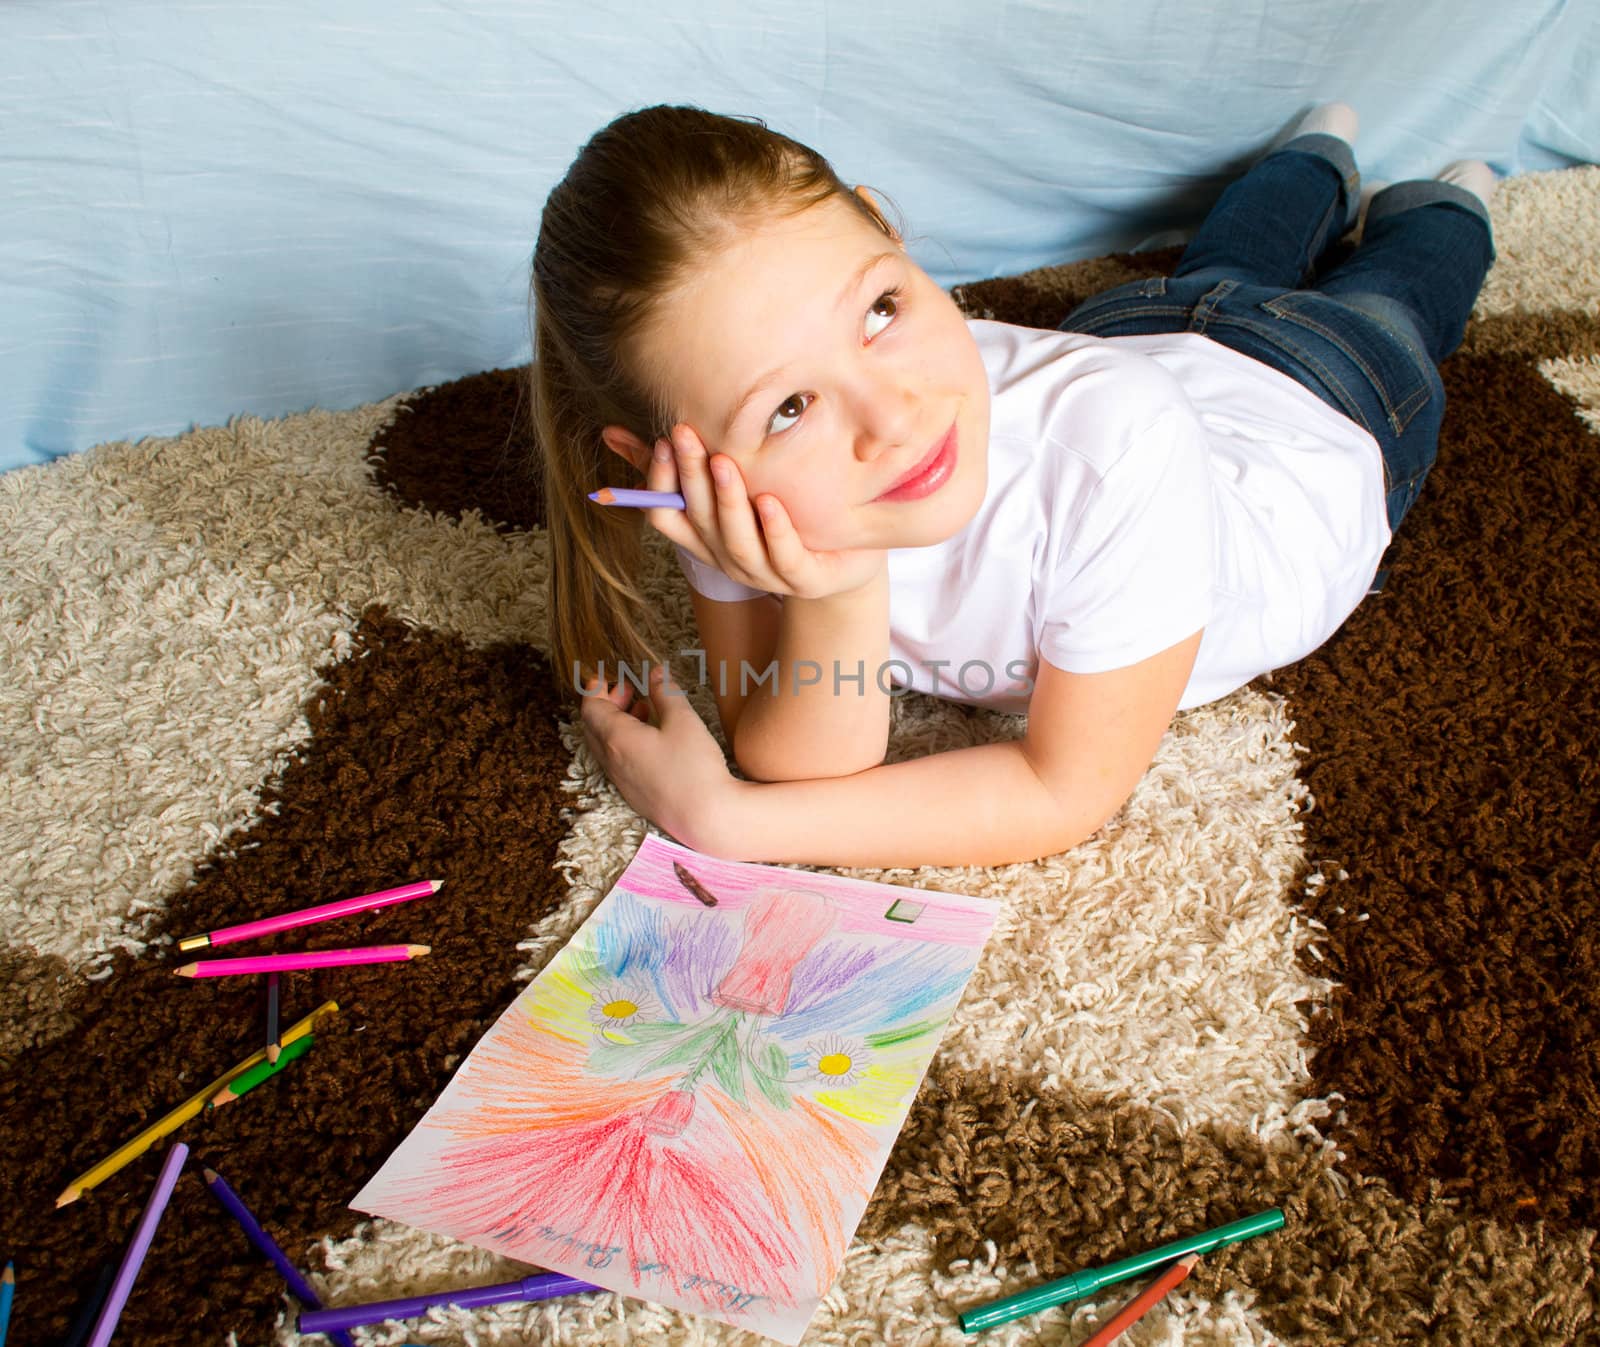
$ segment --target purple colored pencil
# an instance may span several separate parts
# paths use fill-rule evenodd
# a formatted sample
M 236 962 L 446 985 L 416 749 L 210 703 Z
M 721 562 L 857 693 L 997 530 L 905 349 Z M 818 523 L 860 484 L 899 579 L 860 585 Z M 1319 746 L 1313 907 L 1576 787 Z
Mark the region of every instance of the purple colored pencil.
M 599 504 L 640 508 L 663 508 L 683 510 L 687 507 L 682 493 L 653 491 L 637 489 L 608 487 L 589 494 L 588 498 Z
M 474 1307 L 513 1301 L 537 1301 L 581 1292 L 596 1291 L 602 1288 L 559 1273 L 541 1273 L 516 1281 L 321 1311 L 300 1315 L 297 1327 L 304 1334 L 350 1328 L 373 1323 L 419 1317 L 435 1306 Z
M 204 1171 L 205 1183 L 210 1192 L 235 1219 L 253 1246 L 273 1263 L 295 1297 L 312 1310 L 321 1310 L 322 1304 L 315 1291 L 279 1246 L 258 1222 L 243 1201 L 217 1173 L 208 1167 Z M 355 1347 L 347 1333 L 337 1331 L 322 1330 L 340 1347 Z
M 89 1338 L 88 1347 L 106 1347 L 113 1334 L 188 1154 L 187 1144 L 174 1143 L 168 1154 L 108 1293 Z

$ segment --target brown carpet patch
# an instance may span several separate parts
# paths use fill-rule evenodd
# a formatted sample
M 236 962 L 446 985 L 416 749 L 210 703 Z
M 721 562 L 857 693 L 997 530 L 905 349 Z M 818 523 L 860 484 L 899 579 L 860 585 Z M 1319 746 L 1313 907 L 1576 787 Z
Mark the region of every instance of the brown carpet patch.
M 982 318 L 1042 329 L 1055 329 L 1073 308 L 1092 296 L 1127 282 L 1159 275 L 1170 275 L 1181 255 L 1182 248 L 1170 248 L 1138 253 L 1118 253 L 1061 266 L 1042 268 L 1015 276 L 994 278 L 957 287 L 950 293 L 969 318 Z
M 1467 327 L 1457 359 L 1466 355 L 1483 354 L 1534 362 L 1553 357 L 1582 358 L 1600 355 L 1600 322 L 1593 314 L 1576 310 L 1497 314 L 1474 322 Z
M 218 951 L 219 955 L 375 943 L 431 943 L 434 953 L 414 963 L 286 975 L 283 986 L 285 1026 L 331 997 L 341 1004 L 309 1054 L 249 1097 L 193 1121 L 176 1134 L 195 1150 L 122 1321 L 118 1341 L 145 1344 L 218 1344 L 231 1330 L 250 1343 L 266 1341 L 281 1304 L 281 1283 L 202 1187 L 198 1165 L 210 1161 L 302 1264 L 314 1236 L 348 1233 L 358 1219 L 344 1204 L 440 1093 L 454 1067 L 516 994 L 517 942 L 567 891 L 551 862 L 567 827 L 561 783 L 567 759 L 541 658 L 524 645 L 471 650 L 458 640 L 406 628 L 376 609 L 361 623 L 356 654 L 329 669 L 309 713 L 314 738 L 265 794 L 262 817 L 167 904 L 166 932 L 175 936 L 423 877 L 447 881 L 435 897 Z M 170 947 L 163 957 L 119 958 L 109 979 L 79 986 L 65 1008 L 77 1027 L 48 1045 L 21 1052 L 0 1087 L 0 1250 L 17 1261 L 27 1294 L 11 1330 L 15 1347 L 34 1347 L 62 1334 L 81 1282 L 130 1234 L 162 1161 L 164 1143 L 60 1212 L 52 1204 L 67 1182 L 261 1043 L 264 1023 L 260 979 L 178 980 L 170 970 L 192 957 Z
M 532 433 L 528 418 L 527 367 L 491 370 L 422 391 L 402 404 L 391 422 L 372 439 L 370 459 L 378 483 L 402 501 L 456 519 L 471 509 L 504 528 L 529 529 L 543 523 L 542 487 L 537 474 L 530 471 L 527 455 Z
M 1016 1272 L 1029 1259 L 1045 1279 L 1113 1260 L 1275 1205 L 1285 1209 L 1285 1229 L 1203 1258 L 1188 1284 L 1192 1293 L 1214 1301 L 1233 1289 L 1257 1292 L 1257 1309 L 1268 1327 L 1293 1343 L 1547 1344 L 1591 1339 L 1600 1326 L 1600 1285 L 1592 1275 L 1593 1233 L 1566 1234 L 1544 1224 L 1464 1220 L 1457 1204 L 1427 1194 L 1412 1208 L 1381 1180 L 1341 1181 L 1307 1145 L 1270 1149 L 1241 1128 L 1205 1124 L 1184 1132 L 1140 1104 L 1095 1099 L 1071 1089 L 1041 1089 L 1038 1080 L 1010 1080 L 951 1070 L 935 1064 L 909 1116 L 860 1229 L 864 1238 L 884 1237 L 908 1219 L 920 1223 L 936 1237 L 936 1262 L 985 1257 L 987 1241 Z
M 1306 816 L 1309 855 L 1336 860 L 1350 879 L 1325 887 L 1309 906 L 1329 930 L 1320 971 L 1342 983 L 1327 1012 L 1313 1020 L 1313 1093 L 1338 1092 L 1349 1102 L 1340 1140 L 1361 1172 L 1388 1175 L 1400 1191 L 1420 1201 L 1434 1179 L 1471 1208 L 1508 1217 L 1522 1211 L 1593 1227 L 1600 1214 L 1600 864 L 1600 638 L 1599 442 L 1529 363 L 1552 343 L 1529 315 L 1485 324 L 1444 368 L 1450 401 L 1437 467 L 1395 542 L 1387 592 L 1362 607 L 1324 650 L 1273 679 L 1292 704 L 1316 808 Z M 1517 354 L 1492 351 L 1497 336 Z
M 24 1050 L 52 1040 L 71 1029 L 73 1022 L 69 1004 L 81 989 L 81 980 L 59 957 L 41 957 L 0 946 L 0 1074 L 10 1074 Z

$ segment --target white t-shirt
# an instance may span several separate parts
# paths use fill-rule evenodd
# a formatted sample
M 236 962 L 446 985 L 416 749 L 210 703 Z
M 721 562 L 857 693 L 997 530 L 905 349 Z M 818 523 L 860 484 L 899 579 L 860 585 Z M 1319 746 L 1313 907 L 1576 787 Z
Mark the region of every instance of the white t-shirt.
M 1014 712 L 1025 712 L 1040 658 L 1068 672 L 1100 672 L 1134 664 L 1206 628 L 1180 708 L 1201 705 L 1308 654 L 1330 637 L 1365 595 L 1389 539 L 1380 451 L 1372 436 L 1291 378 L 1195 333 L 1105 339 L 974 319 L 967 321 L 990 377 L 991 400 L 988 484 L 984 501 L 968 526 L 939 545 L 889 551 L 891 662 L 879 680 L 942 697 Z M 712 599 L 738 600 L 758 594 L 677 549 L 689 584 Z

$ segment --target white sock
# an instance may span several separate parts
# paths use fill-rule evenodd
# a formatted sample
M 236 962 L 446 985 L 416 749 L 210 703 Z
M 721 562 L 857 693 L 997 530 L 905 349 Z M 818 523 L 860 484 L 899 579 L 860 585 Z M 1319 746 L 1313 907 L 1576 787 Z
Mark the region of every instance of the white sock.
M 1457 160 L 1448 165 L 1435 176 L 1438 181 L 1448 182 L 1468 190 L 1478 197 L 1487 208 L 1497 186 L 1498 180 L 1493 170 L 1481 160 Z
M 1290 132 L 1287 138 L 1291 140 L 1298 136 L 1316 133 L 1333 135 L 1353 145 L 1359 132 L 1359 117 L 1351 106 L 1342 102 L 1330 102 L 1315 107 L 1304 116 Z
M 1350 237 L 1357 242 L 1363 237 L 1368 210 L 1374 197 L 1392 184 L 1382 180 L 1369 180 L 1363 179 L 1358 207 L 1357 219 L 1350 232 Z

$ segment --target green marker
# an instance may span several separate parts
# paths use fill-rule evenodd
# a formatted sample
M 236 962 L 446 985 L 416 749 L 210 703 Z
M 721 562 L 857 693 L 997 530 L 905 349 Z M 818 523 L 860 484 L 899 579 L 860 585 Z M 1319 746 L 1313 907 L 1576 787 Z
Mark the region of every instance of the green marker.
M 1082 1271 L 1032 1289 L 1009 1296 L 959 1315 L 962 1327 L 968 1334 L 1009 1322 L 1051 1307 L 1088 1296 L 1103 1287 L 1138 1276 L 1151 1269 L 1191 1254 L 1204 1254 L 1228 1244 L 1282 1228 L 1286 1219 L 1281 1209 L 1273 1208 L 1203 1233 L 1184 1238 L 1099 1268 Z

